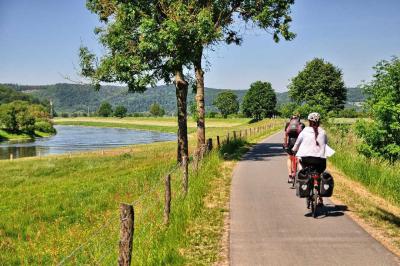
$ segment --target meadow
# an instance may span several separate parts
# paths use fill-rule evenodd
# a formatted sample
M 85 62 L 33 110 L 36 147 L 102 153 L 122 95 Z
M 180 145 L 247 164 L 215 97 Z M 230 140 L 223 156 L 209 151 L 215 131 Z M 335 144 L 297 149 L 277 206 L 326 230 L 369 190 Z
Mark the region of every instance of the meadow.
M 247 149 L 242 147 L 281 129 L 283 122 L 279 120 L 266 120 L 250 125 L 246 119 L 222 120 L 210 120 L 206 137 L 224 136 L 228 131 L 237 130 L 269 124 L 271 128 L 264 132 L 260 132 L 249 138 L 248 142 L 223 148 L 224 157 L 217 151 L 211 152 L 201 163 L 197 171 L 190 167 L 189 192 L 187 196 L 182 193 L 181 172 L 175 165 L 176 143 L 168 142 L 133 146 L 99 152 L 89 152 L 79 154 L 20 159 L 12 161 L 0 161 L 0 195 L 2 199 L 0 206 L 0 263 L 7 265 L 36 265 L 61 263 L 61 265 L 82 264 L 111 264 L 116 262 L 119 236 L 119 218 L 118 207 L 120 202 L 133 203 L 135 210 L 135 231 L 133 255 L 133 265 L 186 264 L 209 264 L 221 260 L 221 238 L 223 234 L 223 221 L 226 216 L 231 174 L 236 158 Z M 172 176 L 172 212 L 169 226 L 165 226 L 162 221 L 164 191 L 163 186 L 165 176 L 169 171 Z M 152 125 L 136 123 L 130 118 L 131 123 L 125 123 L 109 121 L 114 127 L 116 123 L 121 127 L 140 126 L 175 128 L 169 123 L 172 119 L 161 119 L 158 126 L 155 119 L 144 119 Z M 190 137 L 190 152 L 195 148 L 195 138 Z M 74 122 L 85 123 L 93 121 L 79 122 L 77 118 Z M 102 120 L 94 123 L 108 123 Z M 224 158 L 231 158 L 227 162 Z

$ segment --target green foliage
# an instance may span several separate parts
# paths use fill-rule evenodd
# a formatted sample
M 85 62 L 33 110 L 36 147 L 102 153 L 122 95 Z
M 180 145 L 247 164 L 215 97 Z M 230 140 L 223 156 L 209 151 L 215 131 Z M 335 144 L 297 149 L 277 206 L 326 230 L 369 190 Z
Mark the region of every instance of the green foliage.
M 47 133 L 55 134 L 56 132 L 55 128 L 54 128 L 52 123 L 49 121 L 37 121 L 36 123 L 35 121 L 34 128 L 37 132 L 38 131 L 42 132 Z
M 192 118 L 193 121 L 197 122 L 199 118 L 199 116 L 197 110 L 197 103 L 194 101 L 190 102 L 189 103 L 189 113 L 191 114 Z
M 34 126 L 36 118 L 40 118 L 35 112 L 37 109 L 44 108 L 41 106 L 38 107 L 34 105 L 30 105 L 28 102 L 20 101 L 11 102 L 11 103 L 0 105 L 0 124 L 3 129 L 13 132 L 24 132 L 30 134 L 32 134 L 34 130 Z
M 108 102 L 102 102 L 100 106 L 99 107 L 98 112 L 97 112 L 99 116 L 106 117 L 108 117 L 112 115 L 113 113 L 112 107 L 110 103 Z
M 311 61 L 307 62 L 305 68 L 299 72 L 297 76 L 293 78 L 289 87 L 289 95 L 296 103 L 301 104 L 307 103 L 311 106 L 321 106 L 328 111 L 342 109 L 344 108 L 344 104 L 346 100 L 346 89 L 343 82 L 341 70 L 330 63 L 318 58 L 316 58 Z
M 244 98 L 242 108 L 243 108 L 243 112 L 247 117 L 251 117 L 256 120 L 260 120 L 267 117 L 271 117 L 275 112 L 276 102 L 276 95 L 269 82 L 264 82 L 258 81 L 252 84 L 251 84 L 250 88 L 246 94 Z
M 164 116 L 165 112 L 165 110 L 157 103 L 153 103 L 150 107 L 149 111 L 152 116 L 160 117 Z
M 40 102 L 39 100 L 27 94 L 16 91 L 12 89 L 13 85 L 0 85 L 0 104 L 11 103 L 9 102 L 18 101 L 24 101 L 39 104 Z
M 127 113 L 127 108 L 125 106 L 119 105 L 117 106 L 116 107 L 114 111 L 114 116 L 121 118 L 125 117 Z
M 237 95 L 235 94 L 231 91 L 220 92 L 215 100 L 213 104 L 217 107 L 224 118 L 227 118 L 228 115 L 238 113 L 239 109 L 239 102 L 237 98 Z
M 279 106 L 278 112 L 280 113 L 281 117 L 285 118 L 289 118 L 294 114 L 296 109 L 298 108 L 298 104 L 292 102 L 288 102 L 288 103 L 283 104 Z
M 369 157 L 381 156 L 392 162 L 400 159 L 400 59 L 395 57 L 390 61 L 381 61 L 374 67 L 375 73 L 374 78 L 370 83 L 366 83 L 363 87 L 368 96 L 367 106 L 374 119 L 372 122 L 361 121 L 357 123 L 356 130 L 358 136 L 362 137 L 364 141 L 359 148 L 360 152 Z

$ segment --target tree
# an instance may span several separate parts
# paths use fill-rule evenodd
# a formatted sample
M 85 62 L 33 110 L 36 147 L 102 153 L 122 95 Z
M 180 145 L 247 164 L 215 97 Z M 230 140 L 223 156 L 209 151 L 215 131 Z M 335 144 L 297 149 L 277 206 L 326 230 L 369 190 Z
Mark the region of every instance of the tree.
M 114 116 L 121 118 L 125 117 L 127 113 L 127 108 L 125 106 L 119 105 L 117 106 L 116 107 L 114 111 Z
M 30 134 L 34 134 L 35 124 L 36 121 L 45 121 L 43 118 L 37 111 L 45 108 L 42 106 L 33 104 L 23 101 L 16 101 L 6 104 L 0 105 L 0 126 L 6 130 L 13 132 L 22 132 Z M 48 112 L 45 116 L 49 116 Z
M 299 106 L 295 103 L 291 102 L 287 103 L 286 103 L 279 106 L 279 110 L 280 116 L 285 118 L 289 118 L 294 114 L 296 109 Z
M 289 87 L 289 96 L 298 104 L 302 104 L 306 103 L 312 106 L 321 106 L 327 110 L 325 111 L 339 110 L 344 108 L 344 104 L 346 100 L 346 94 L 347 92 L 343 82 L 341 70 L 330 63 L 318 58 L 316 58 L 306 63 L 305 69 L 299 72 L 297 76 L 293 78 Z
M 165 111 L 159 104 L 155 103 L 153 103 L 150 107 L 149 111 L 152 116 L 160 117 L 158 116 L 164 116 L 165 112 Z
M 252 84 L 251 84 L 250 88 L 244 97 L 242 106 L 243 112 L 247 117 L 251 117 L 255 120 L 260 120 L 267 117 L 271 117 L 275 113 L 275 109 L 277 100 L 276 99 L 276 95 L 273 89 L 271 84 L 268 82 L 264 82 L 258 81 Z
M 239 103 L 237 95 L 235 94 L 231 91 L 220 92 L 215 100 L 213 104 L 216 106 L 224 118 L 226 118 L 230 114 L 234 114 L 238 113 L 239 109 Z
M 102 102 L 98 110 L 98 115 L 103 117 L 107 117 L 111 116 L 113 112 L 111 104 L 107 102 Z
M 267 31 L 271 31 L 273 36 L 274 41 L 278 42 L 281 36 L 286 40 L 292 40 L 296 35 L 289 31 L 289 25 L 292 20 L 290 16 L 290 7 L 294 2 L 294 0 L 283 0 L 239 1 L 233 0 L 231 1 L 187 1 L 192 6 L 197 8 L 192 8 L 192 16 L 200 18 L 201 24 L 200 32 L 203 37 L 193 44 L 194 58 L 192 62 L 194 66 L 196 82 L 197 124 L 197 148 L 200 149 L 202 145 L 205 145 L 205 118 L 204 95 L 204 73 L 202 63 L 204 49 L 221 41 L 231 44 L 241 45 L 242 37 L 238 32 L 236 23 L 240 23 L 240 20 Z
M 374 67 L 375 73 L 372 81 L 362 86 L 368 97 L 367 106 L 373 118 L 372 122 L 360 121 L 356 124 L 356 132 L 363 139 L 363 143 L 359 147 L 359 151 L 368 157 L 372 157 L 381 156 L 393 162 L 400 159 L 400 59 L 396 57 L 389 61 L 384 60 L 380 62 Z
M 103 25 L 95 30 L 100 37 L 99 41 L 105 47 L 107 52 L 99 59 L 85 47 L 80 47 L 80 58 L 81 74 L 91 79 L 96 88 L 100 88 L 100 82 L 119 82 L 127 84 L 130 92 L 144 92 L 149 85 L 154 87 L 160 80 L 168 84 L 174 82 L 176 90 L 178 123 L 178 145 L 177 160 L 181 163 L 183 156 L 188 156 L 187 117 L 187 104 L 188 82 L 183 70 L 190 68 L 194 55 L 194 43 L 203 43 L 209 35 L 205 26 L 210 14 L 204 13 L 200 16 L 192 16 L 191 11 L 198 8 L 197 1 L 183 1 L 179 0 L 163 1 L 136 1 L 114 0 L 87 0 L 87 8 L 98 16 Z

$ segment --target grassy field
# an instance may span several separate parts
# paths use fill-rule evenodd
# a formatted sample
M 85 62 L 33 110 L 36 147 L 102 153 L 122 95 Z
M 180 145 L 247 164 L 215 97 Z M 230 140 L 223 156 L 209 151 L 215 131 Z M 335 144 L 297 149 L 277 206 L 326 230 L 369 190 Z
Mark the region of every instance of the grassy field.
M 119 229 L 118 206 L 120 202 L 134 203 L 135 211 L 135 232 L 133 265 L 186 264 L 209 264 L 220 260 L 221 238 L 223 231 L 223 220 L 226 215 L 231 173 L 237 153 L 244 152 L 243 143 L 235 148 L 225 148 L 224 153 L 229 151 L 231 160 L 225 161 L 218 152 L 213 152 L 202 162 L 198 171 L 190 170 L 190 189 L 186 199 L 181 192 L 181 174 L 179 169 L 172 172 L 173 194 L 171 224 L 165 227 L 162 222 L 163 200 L 163 179 L 168 171 L 174 169 L 176 144 L 171 142 L 165 142 L 108 150 L 103 154 L 99 152 L 91 152 L 79 154 L 20 159 L 12 161 L 0 161 L 0 198 L 0 261 L 2 265 L 21 265 L 54 264 L 65 259 L 65 264 L 111 264 L 116 262 Z M 207 131 L 208 137 L 223 136 L 230 130 L 237 130 L 271 123 L 275 125 L 267 131 L 251 137 L 248 141 L 254 141 L 281 128 L 283 121 L 263 121 L 257 124 L 247 124 L 248 120 L 237 120 L 229 127 L 230 120 L 210 120 L 210 127 Z M 161 126 L 170 127 L 169 119 L 164 119 Z M 133 119 L 125 119 L 131 121 L 128 126 L 139 124 Z M 195 142 L 191 137 L 190 149 L 192 152 Z M 154 123 L 150 126 L 158 127 L 152 119 L 143 119 Z M 94 121 L 102 123 L 106 121 Z
M 133 118 L 129 117 L 120 119 L 114 118 L 90 117 L 78 117 L 76 118 L 55 118 L 54 122 L 59 125 L 74 125 L 89 126 L 112 127 L 119 127 L 144 130 L 152 130 L 162 132 L 177 132 L 177 124 L 176 117 L 147 117 Z M 207 120 L 207 128 L 213 128 L 236 127 L 240 126 L 249 122 L 251 119 L 243 118 L 227 119 L 209 118 Z M 197 126 L 192 118 L 188 117 L 188 129 L 189 133 L 194 132 Z

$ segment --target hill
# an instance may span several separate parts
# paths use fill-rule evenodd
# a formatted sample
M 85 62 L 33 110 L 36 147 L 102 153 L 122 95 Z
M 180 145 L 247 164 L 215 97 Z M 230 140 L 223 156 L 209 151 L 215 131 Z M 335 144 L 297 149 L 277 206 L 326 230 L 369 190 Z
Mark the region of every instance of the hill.
M 102 101 L 109 101 L 114 107 L 117 105 L 123 105 L 128 108 L 128 112 L 143 112 L 148 111 L 151 104 L 156 102 L 163 106 L 168 114 L 174 114 L 176 109 L 175 88 L 171 85 L 165 85 L 149 88 L 145 93 L 129 93 L 126 87 L 118 86 L 104 86 L 97 92 L 92 85 L 87 85 L 60 83 L 61 84 L 35 86 L 23 85 L 7 84 L 8 87 L 12 88 L 20 94 L 30 95 L 41 100 L 52 100 L 57 113 L 65 112 L 71 113 L 78 112 L 96 111 Z M 216 109 L 212 104 L 217 95 L 224 90 L 212 88 L 205 88 L 205 103 L 207 111 L 215 111 Z M 351 104 L 357 102 L 361 102 L 365 99 L 359 88 L 349 88 L 348 102 Z M 290 100 L 287 92 L 277 93 L 278 104 L 284 103 Z M 241 102 L 247 90 L 234 90 L 233 92 L 237 95 L 240 102 Z M 189 103 L 194 101 L 194 94 L 191 90 L 187 98 Z
M 40 103 L 39 99 L 36 98 L 21 92 L 15 90 L 5 85 L 0 85 L 0 104 L 10 103 L 11 102 L 20 100 L 21 101 L 25 101 L 38 104 Z

